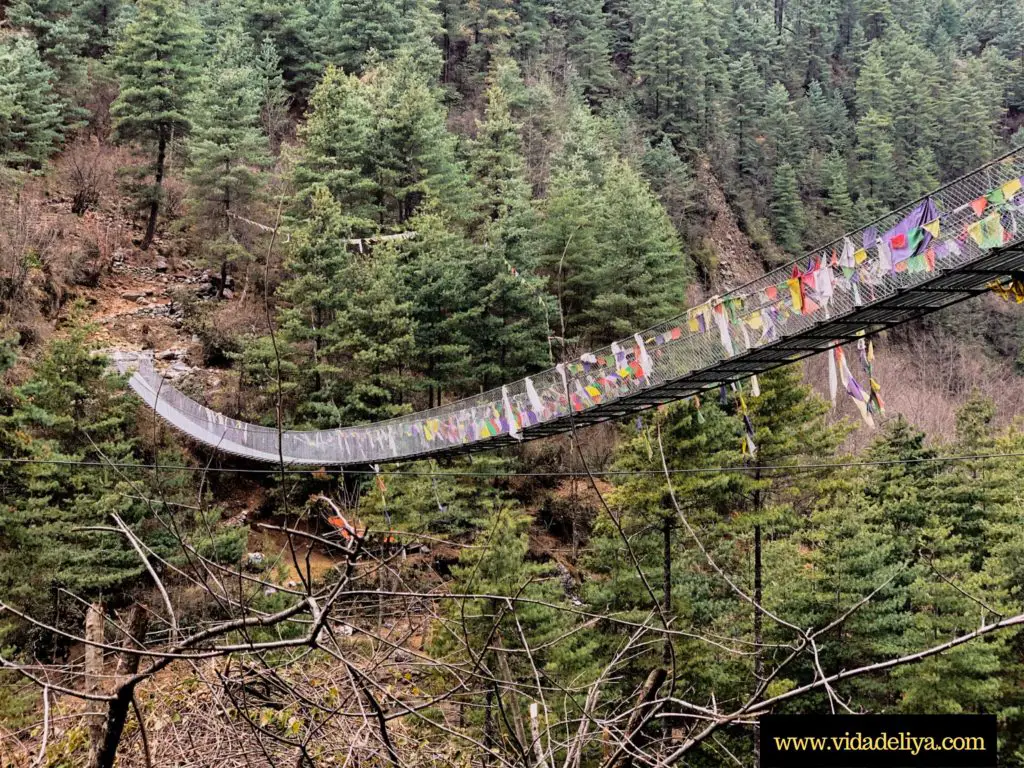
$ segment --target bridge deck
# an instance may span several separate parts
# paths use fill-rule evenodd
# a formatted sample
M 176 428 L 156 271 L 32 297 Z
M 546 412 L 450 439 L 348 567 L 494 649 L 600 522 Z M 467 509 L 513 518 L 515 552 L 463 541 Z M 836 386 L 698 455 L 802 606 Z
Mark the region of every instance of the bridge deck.
M 147 356 L 119 352 L 113 359 L 121 371 L 133 370 L 130 387 L 166 421 L 195 440 L 222 451 L 266 463 L 308 466 L 371 464 L 424 457 L 460 454 L 542 437 L 639 412 L 784 365 L 861 336 L 904 323 L 986 291 L 990 285 L 1024 273 L 1024 150 L 1018 150 L 794 262 L 671 320 L 603 349 L 498 389 L 428 410 L 371 425 L 318 431 L 277 430 L 228 418 L 189 398 L 162 379 Z

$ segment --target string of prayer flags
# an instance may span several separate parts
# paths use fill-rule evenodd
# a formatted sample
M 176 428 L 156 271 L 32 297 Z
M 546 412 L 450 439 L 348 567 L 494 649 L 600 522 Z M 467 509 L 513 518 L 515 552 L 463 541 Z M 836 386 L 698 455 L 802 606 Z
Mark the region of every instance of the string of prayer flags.
M 987 249 L 1003 246 L 1005 231 L 1002 225 L 1000 214 L 996 212 L 991 214 L 987 217 L 967 226 L 967 233 L 976 243 L 981 248 Z
M 862 338 L 858 342 L 858 352 L 862 366 L 868 378 L 869 389 L 868 396 L 868 408 L 875 415 L 884 416 L 884 403 L 881 398 L 881 387 L 874 377 L 873 368 L 874 358 L 873 343 Z
M 834 350 L 835 362 L 842 382 L 863 420 L 869 427 L 874 428 L 874 421 L 868 409 L 869 397 L 864 391 L 851 373 L 841 346 L 836 346 Z

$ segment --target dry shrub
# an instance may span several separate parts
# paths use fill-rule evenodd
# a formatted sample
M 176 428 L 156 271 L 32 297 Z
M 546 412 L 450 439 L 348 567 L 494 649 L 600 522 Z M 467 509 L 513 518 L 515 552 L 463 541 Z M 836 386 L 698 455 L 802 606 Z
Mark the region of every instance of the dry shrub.
M 32 343 L 45 334 L 41 309 L 51 311 L 62 304 L 65 297 L 66 284 L 62 278 L 62 267 L 55 257 L 58 242 L 64 234 L 55 218 L 48 212 L 36 185 L 31 182 L 23 186 L 16 184 L 0 190 L 0 221 L 5 222 L 0 229 L 0 316 L 2 324 L 17 331 L 24 343 Z
M 119 198 L 119 168 L 134 164 L 135 158 L 125 149 L 104 144 L 93 138 L 81 138 L 70 144 L 55 162 L 56 183 L 63 196 L 70 197 L 70 211 L 79 216 L 88 211 L 114 211 Z

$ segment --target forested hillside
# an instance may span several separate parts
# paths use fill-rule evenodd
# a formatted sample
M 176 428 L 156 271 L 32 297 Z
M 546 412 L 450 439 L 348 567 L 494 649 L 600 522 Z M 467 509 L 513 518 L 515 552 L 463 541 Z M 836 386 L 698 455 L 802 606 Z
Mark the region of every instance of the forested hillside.
M 476 456 L 346 468 L 262 467 L 185 440 L 136 400 L 107 361 L 113 351 L 151 351 L 168 381 L 220 413 L 280 430 L 362 425 L 471 396 L 590 353 L 784 264 L 1024 144 L 1024 0 L 0 0 L 0 766 L 357 765 L 568 768 L 756 765 L 762 713 L 996 713 L 1001 765 L 1024 766 L 1024 478 L 1023 285 L 963 304 L 831 354 L 616 422 Z M 828 391 L 837 359 L 861 381 L 864 401 Z M 981 203 L 1014 216 L 1024 211 L 1019 182 Z

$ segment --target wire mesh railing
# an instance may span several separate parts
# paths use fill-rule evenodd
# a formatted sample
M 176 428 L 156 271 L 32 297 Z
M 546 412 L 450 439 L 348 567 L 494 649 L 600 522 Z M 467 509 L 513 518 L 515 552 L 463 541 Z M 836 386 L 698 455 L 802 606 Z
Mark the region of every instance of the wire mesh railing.
M 427 410 L 368 425 L 311 431 L 278 430 L 229 418 L 198 403 L 163 380 L 148 355 L 117 353 L 114 362 L 123 373 L 134 369 L 129 386 L 166 421 L 197 440 L 220 450 L 264 462 L 315 466 L 373 464 L 438 453 L 448 453 L 487 441 L 506 442 L 569 429 L 569 415 L 590 416 L 648 407 L 636 396 L 677 382 L 729 359 L 801 334 L 819 324 L 834 321 L 933 279 L 936 272 L 956 271 L 994 249 L 1019 242 L 1024 235 L 1023 150 L 1018 150 L 735 290 L 712 299 L 675 318 L 563 364 L 493 390 Z

